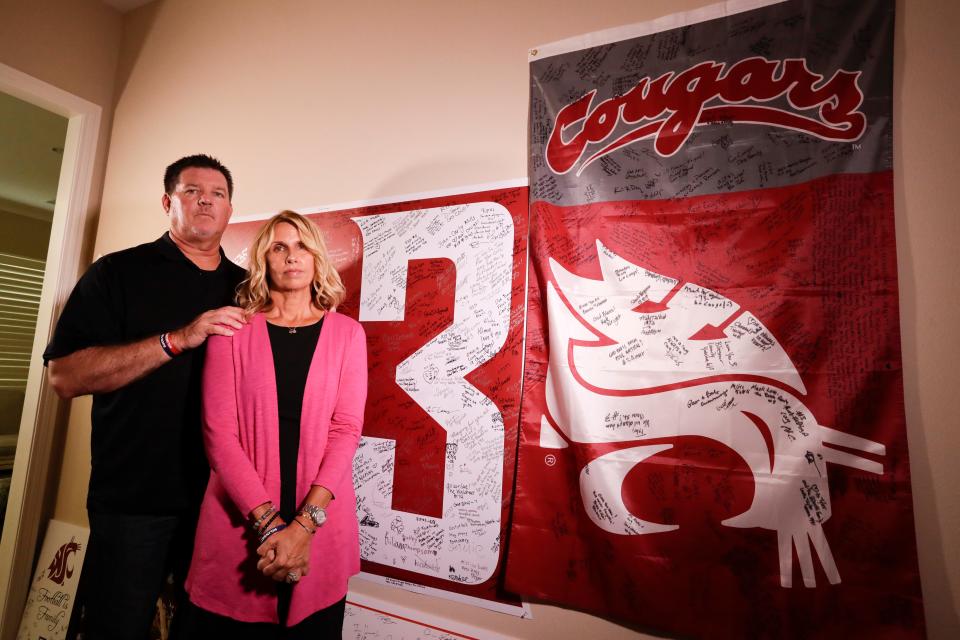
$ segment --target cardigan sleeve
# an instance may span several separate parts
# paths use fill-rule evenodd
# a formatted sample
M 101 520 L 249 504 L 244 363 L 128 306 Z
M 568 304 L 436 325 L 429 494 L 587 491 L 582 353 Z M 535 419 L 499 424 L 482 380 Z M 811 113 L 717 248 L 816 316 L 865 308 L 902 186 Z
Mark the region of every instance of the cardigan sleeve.
M 316 477 L 312 484 L 322 486 L 335 494 L 345 478 L 350 480 L 352 472 L 352 462 L 356 452 L 362 429 L 367 392 L 367 380 L 368 372 L 365 334 L 360 323 L 355 323 L 345 351 L 340 371 L 336 403 L 331 417 L 326 448 Z
M 207 342 L 207 350 L 203 375 L 203 432 L 205 447 L 211 470 L 216 474 L 233 502 L 245 516 L 258 506 L 270 500 L 259 475 L 251 461 L 241 446 L 235 370 L 232 338 L 223 336 L 211 336 Z

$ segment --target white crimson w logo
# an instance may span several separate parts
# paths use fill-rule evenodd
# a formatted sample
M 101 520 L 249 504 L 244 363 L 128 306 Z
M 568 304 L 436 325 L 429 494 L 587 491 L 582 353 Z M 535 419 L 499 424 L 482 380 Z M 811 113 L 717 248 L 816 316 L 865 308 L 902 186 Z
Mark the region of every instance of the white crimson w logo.
M 647 521 L 630 512 L 622 495 L 626 474 L 646 459 L 672 447 L 661 440 L 689 435 L 709 438 L 737 452 L 753 474 L 754 498 L 747 510 L 723 521 L 724 526 L 768 529 L 778 532 L 781 586 L 792 587 L 793 551 L 795 547 L 805 586 L 816 586 L 811 544 L 831 584 L 840 583 L 840 575 L 821 526 L 832 515 L 826 463 L 841 464 L 881 475 L 884 467 L 876 461 L 828 447 L 824 443 L 881 456 L 886 454 L 884 445 L 821 426 L 800 398 L 807 392 L 798 372 L 775 337 L 755 316 L 712 290 L 657 274 L 625 260 L 597 242 L 603 280 L 582 279 L 551 259 L 547 295 L 550 359 L 546 384 L 546 413 L 541 424 L 540 447 L 561 448 L 575 444 L 608 443 L 660 439 L 660 443 L 622 448 L 596 457 L 580 470 L 580 490 L 585 510 L 595 525 L 615 535 L 640 535 L 673 531 L 678 525 Z M 708 332 L 734 318 L 723 331 Z

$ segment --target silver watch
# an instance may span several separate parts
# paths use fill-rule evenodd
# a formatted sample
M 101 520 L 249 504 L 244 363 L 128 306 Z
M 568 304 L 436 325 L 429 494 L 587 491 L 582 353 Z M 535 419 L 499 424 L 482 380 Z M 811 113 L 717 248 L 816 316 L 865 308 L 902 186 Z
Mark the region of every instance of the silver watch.
M 327 516 L 326 512 L 321 506 L 310 504 L 306 504 L 302 507 L 301 512 L 309 517 L 317 529 L 325 523 Z

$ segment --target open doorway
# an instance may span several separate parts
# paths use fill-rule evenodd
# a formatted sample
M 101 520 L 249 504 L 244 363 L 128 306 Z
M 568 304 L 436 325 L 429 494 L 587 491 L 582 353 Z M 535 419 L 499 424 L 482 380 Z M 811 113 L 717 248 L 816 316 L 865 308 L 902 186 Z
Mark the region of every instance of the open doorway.
M 3 528 L 29 371 L 57 191 L 69 119 L 0 91 L 0 533 Z
M 51 142 L 49 146 L 62 149 L 56 189 L 41 202 L 54 201 L 43 265 L 24 261 L 12 269 L 22 281 L 26 274 L 33 273 L 40 291 L 36 305 L 34 338 L 11 343 L 10 353 L 23 350 L 11 347 L 24 343 L 28 354 L 25 371 L 20 365 L 21 379 L 25 378 L 22 400 L 13 400 L 20 413 L 2 532 L 0 536 L 0 639 L 12 640 L 18 628 L 29 585 L 36 549 L 50 514 L 45 502 L 52 474 L 57 474 L 50 464 L 54 447 L 61 444 L 53 442 L 60 405 L 51 387 L 46 383 L 41 355 L 54 325 L 54 320 L 77 279 L 80 268 L 84 231 L 94 215 L 88 203 L 100 135 L 101 107 L 4 64 L 0 63 L 0 92 L 66 120 L 66 134 L 61 145 Z M 0 228 L 0 240 L 16 240 L 8 237 Z M 18 367 L 11 362 L 10 378 Z M 21 325 L 33 322 L 20 320 Z

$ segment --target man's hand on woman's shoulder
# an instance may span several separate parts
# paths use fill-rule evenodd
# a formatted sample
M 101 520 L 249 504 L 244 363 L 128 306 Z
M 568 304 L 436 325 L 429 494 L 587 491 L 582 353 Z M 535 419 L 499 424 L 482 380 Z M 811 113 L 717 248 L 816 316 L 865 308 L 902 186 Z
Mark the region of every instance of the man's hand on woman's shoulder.
M 235 332 L 243 328 L 247 321 L 244 311 L 240 307 L 226 306 L 205 312 L 184 327 L 169 334 L 175 348 L 181 351 L 199 347 L 211 335 L 233 336 Z

